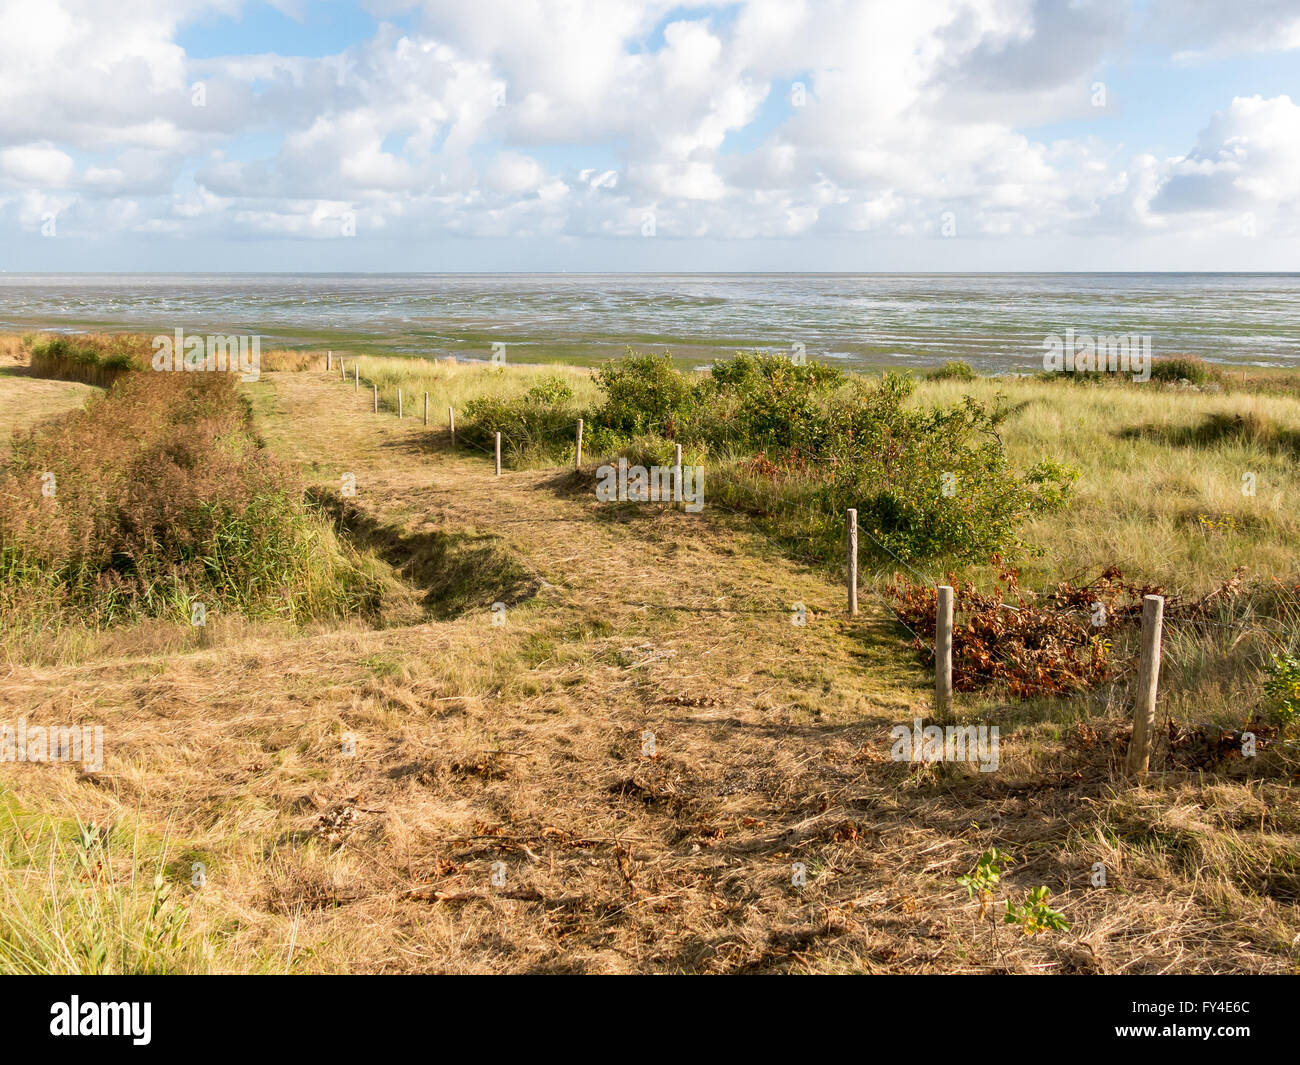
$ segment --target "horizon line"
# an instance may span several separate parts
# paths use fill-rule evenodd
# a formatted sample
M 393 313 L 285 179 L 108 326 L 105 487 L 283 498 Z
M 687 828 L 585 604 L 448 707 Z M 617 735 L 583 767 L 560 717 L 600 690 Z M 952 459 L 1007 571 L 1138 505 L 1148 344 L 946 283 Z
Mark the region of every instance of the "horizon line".
M 1179 275 L 1300 276 L 1300 270 L 1057 270 L 877 270 L 855 271 L 715 271 L 667 270 L 650 271 L 490 270 L 433 271 L 412 270 L 392 271 L 315 271 L 311 270 L 237 271 L 184 271 L 106 270 L 95 271 L 49 270 L 37 271 L 0 269 L 0 277 L 9 276 L 51 277 L 56 276 L 90 277 L 98 276 L 220 277 L 267 276 L 353 277 L 358 276 L 393 277 L 416 276 L 519 276 L 557 277 L 570 276 L 682 277 L 763 277 L 820 276 L 831 277 L 884 276 L 1122 276 Z

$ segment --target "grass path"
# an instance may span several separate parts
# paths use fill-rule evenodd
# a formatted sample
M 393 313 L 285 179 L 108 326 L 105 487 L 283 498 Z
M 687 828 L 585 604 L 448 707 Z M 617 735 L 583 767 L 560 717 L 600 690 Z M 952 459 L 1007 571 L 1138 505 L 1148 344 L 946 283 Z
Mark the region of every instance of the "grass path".
M 1111 794 L 1110 752 L 1031 730 L 1003 736 L 1003 771 L 985 776 L 966 766 L 912 767 L 889 760 L 888 728 L 926 712 L 930 682 L 870 600 L 860 620 L 842 617 L 842 588 L 712 514 L 595 504 L 589 471 L 493 471 L 490 456 L 448 449 L 445 431 L 370 411 L 370 397 L 317 373 L 269 374 L 250 390 L 262 435 L 323 492 L 355 475 L 357 497 L 331 502 L 355 539 L 390 561 L 405 585 L 382 628 L 356 625 L 293 635 L 221 624 L 169 653 L 131 651 L 70 667 L 13 666 L 0 676 L 0 713 L 37 723 L 105 723 L 105 771 L 83 776 L 64 766 L 5 766 L 24 809 L 123 823 L 137 816 L 151 834 L 175 837 L 172 874 L 183 884 L 194 860 L 207 864 L 207 884 L 191 896 L 192 927 L 210 938 L 212 968 L 305 971 L 982 971 L 1090 972 L 1289 968 L 1296 922 L 1283 877 L 1277 897 L 1226 893 L 1156 845 L 1181 832 L 1184 851 L 1212 840 L 1245 865 L 1295 851 L 1296 804 L 1272 785 L 1175 782 L 1173 797 L 1146 788 Z M 1015 940 L 974 915 L 955 879 L 991 841 L 1016 854 L 1006 891 L 1047 883 L 1074 927 L 1050 940 Z M 1091 891 L 1088 876 L 1094 861 L 1106 860 L 1119 890 Z M 790 624 L 793 602 L 808 605 L 807 626 Z M 791 884 L 795 862 L 806 868 L 807 886 Z
M 76 382 L 50 380 L 27 376 L 26 367 L 16 365 L 10 360 L 0 359 L 0 377 L 3 381 L 3 401 L 0 405 L 0 444 L 7 449 L 9 440 L 15 429 L 24 429 L 42 420 L 79 407 L 92 395 L 102 391 L 96 387 Z

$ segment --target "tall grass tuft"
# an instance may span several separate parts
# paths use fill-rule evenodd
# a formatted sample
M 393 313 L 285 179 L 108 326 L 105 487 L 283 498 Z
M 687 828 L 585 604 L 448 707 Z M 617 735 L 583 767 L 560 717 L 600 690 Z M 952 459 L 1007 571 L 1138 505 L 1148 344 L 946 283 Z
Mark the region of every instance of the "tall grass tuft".
M 80 334 L 73 336 L 37 336 L 29 338 L 31 371 L 36 376 L 75 381 L 108 388 L 126 373 L 149 366 L 152 349 L 150 338 L 142 335 L 126 334 L 110 335 Z
M 153 846 L 137 828 L 132 834 L 77 821 L 73 826 L 50 818 L 23 816 L 8 805 L 0 829 L 0 975 L 130 975 L 203 972 L 209 966 L 205 940 L 191 930 L 185 889 L 167 878 L 167 845 Z

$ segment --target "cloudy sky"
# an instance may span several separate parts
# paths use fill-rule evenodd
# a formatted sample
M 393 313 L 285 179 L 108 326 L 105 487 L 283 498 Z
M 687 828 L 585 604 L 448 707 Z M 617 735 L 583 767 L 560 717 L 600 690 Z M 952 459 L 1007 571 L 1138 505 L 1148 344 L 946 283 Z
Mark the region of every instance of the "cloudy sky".
M 1300 4 L 1293 0 L 1153 0 L 1146 2 L 1015 0 L 762 0 L 684 6 L 647 0 L 248 1 L 233 0 L 0 0 L 0 270 L 136 270 L 1300 270 Z

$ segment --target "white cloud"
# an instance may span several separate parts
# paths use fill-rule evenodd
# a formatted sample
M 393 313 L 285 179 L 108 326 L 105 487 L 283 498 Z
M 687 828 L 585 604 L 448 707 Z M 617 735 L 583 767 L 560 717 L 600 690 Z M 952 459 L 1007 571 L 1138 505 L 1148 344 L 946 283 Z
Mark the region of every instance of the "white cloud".
M 1169 166 L 1169 176 L 1153 202 L 1154 209 L 1166 211 L 1205 210 L 1236 210 L 1255 207 L 1294 207 L 1300 204 L 1300 108 L 1285 95 L 1270 99 L 1259 97 L 1235 98 L 1229 108 L 1214 115 L 1191 152 Z
M 409 31 L 390 24 L 335 56 L 246 55 L 194 60 L 175 43 L 178 28 L 196 17 L 240 11 L 240 0 L 143 0 L 126 8 L 80 0 L 47 0 L 0 7 L 0 227 L 35 228 L 34 198 L 67 193 L 58 209 L 86 228 L 241 239 L 261 235 L 308 239 L 338 235 L 342 215 L 355 216 L 358 237 L 640 235 L 643 212 L 653 209 L 660 236 L 720 238 L 935 234 L 941 214 L 952 211 L 963 236 L 1175 232 L 1231 223 L 1243 210 L 1255 211 L 1281 229 L 1294 223 L 1300 156 L 1300 109 L 1286 97 L 1238 96 L 1213 116 L 1185 155 L 1164 159 L 1093 136 L 1036 138 L 1035 124 L 1096 116 L 1088 101 L 1091 83 L 1136 28 L 1119 0 L 1065 5 L 1044 0 L 914 0 L 899 5 L 852 0 L 763 0 L 683 6 L 664 0 L 478 0 L 473 4 L 388 2 L 414 16 Z M 1288 5 L 1256 1 L 1200 12 L 1181 30 L 1162 29 L 1172 48 L 1207 48 L 1216 37 L 1242 49 L 1288 46 L 1300 22 Z M 280 5 L 293 18 L 309 17 L 295 0 Z M 806 88 L 795 107 L 794 82 Z
M 27 186 L 46 187 L 61 187 L 66 185 L 72 175 L 75 164 L 69 155 L 47 143 L 0 149 L 0 181 Z
M 492 191 L 508 195 L 517 195 L 536 191 L 543 178 L 543 169 L 537 161 L 525 155 L 515 152 L 507 151 L 498 153 L 487 167 L 485 173 L 485 184 Z

